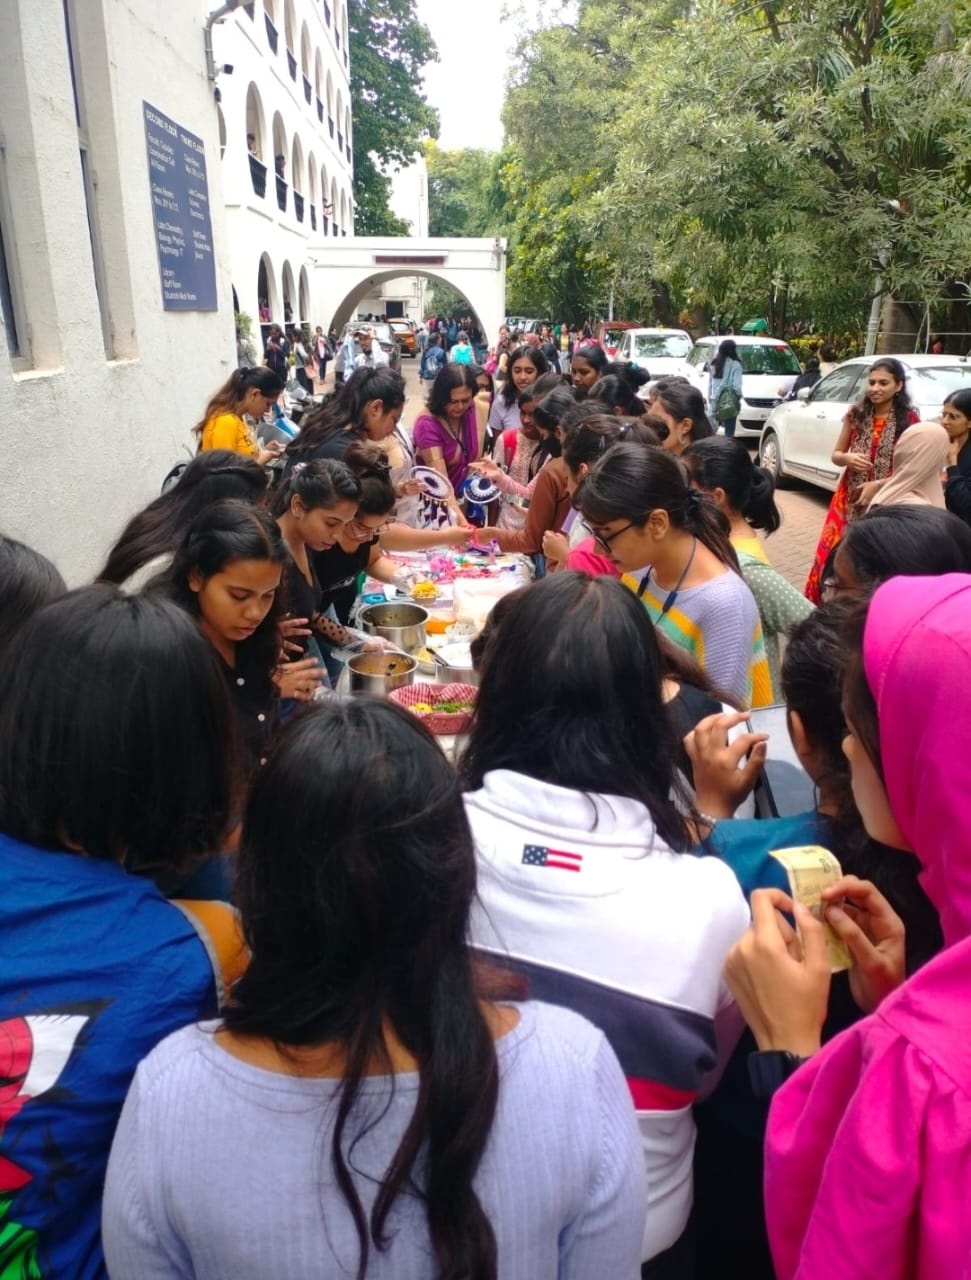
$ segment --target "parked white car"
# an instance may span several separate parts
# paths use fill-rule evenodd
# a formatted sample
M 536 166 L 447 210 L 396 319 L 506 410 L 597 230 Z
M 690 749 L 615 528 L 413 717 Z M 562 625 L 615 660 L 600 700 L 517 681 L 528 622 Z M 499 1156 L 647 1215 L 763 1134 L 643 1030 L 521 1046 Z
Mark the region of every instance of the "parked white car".
M 693 348 L 693 340 L 687 332 L 681 329 L 644 327 L 624 331 L 616 351 L 615 360 L 628 362 L 649 372 L 652 378 L 673 375 L 686 375 L 686 361 Z
M 784 402 L 772 411 L 764 427 L 759 446 L 760 461 L 779 483 L 791 475 L 833 492 L 837 487 L 842 470 L 830 461 L 844 418 L 850 406 L 861 400 L 866 389 L 869 368 L 879 357 L 875 355 L 853 359 L 841 364 L 810 389 L 802 388 L 794 400 Z M 971 360 L 957 356 L 912 354 L 895 356 L 907 370 L 907 388 L 915 409 L 923 421 L 939 417 L 944 399 L 955 390 L 971 387 Z
M 700 390 L 707 401 L 709 385 L 709 365 L 714 360 L 719 344 L 728 336 L 736 343 L 743 370 L 742 399 L 735 431 L 736 437 L 759 436 L 766 418 L 789 390 L 795 379 L 802 371 L 798 360 L 786 341 L 762 335 L 753 336 L 730 334 L 704 336 L 697 341 L 687 359 L 687 377 Z

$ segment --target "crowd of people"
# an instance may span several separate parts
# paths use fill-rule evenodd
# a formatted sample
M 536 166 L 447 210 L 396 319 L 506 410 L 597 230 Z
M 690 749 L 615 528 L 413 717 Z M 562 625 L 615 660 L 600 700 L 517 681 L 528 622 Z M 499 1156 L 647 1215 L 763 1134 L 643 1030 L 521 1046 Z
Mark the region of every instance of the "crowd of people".
M 893 361 L 878 361 L 838 449 L 848 467 L 828 520 L 815 602 L 772 570 L 764 544 L 781 524 L 771 477 L 709 416 L 734 376 L 725 351 L 714 396 L 610 361 L 596 342 L 575 343 L 568 376 L 534 343 L 504 331 L 488 360 L 445 359 L 428 384 L 425 411 L 404 427 L 405 381 L 386 364 L 359 362 L 285 446 L 262 444 L 263 419 L 282 391 L 284 373 L 267 364 L 237 369 L 194 427 L 199 451 L 158 498 L 128 520 L 93 583 L 69 591 L 56 566 L 18 540 L 0 536 L 0 915 L 5 943 L 0 983 L 5 1072 L 0 1151 L 4 1274 L 134 1280 L 347 1276 L 504 1280 L 665 1280 L 961 1277 L 968 1265 L 971 895 L 968 819 L 971 733 L 959 696 L 971 674 L 971 528 L 963 517 L 971 399 L 951 395 L 941 424 L 915 424 Z M 480 684 L 468 734 L 453 764 L 415 716 L 388 701 L 336 695 L 349 652 L 390 646 L 353 625 L 363 576 L 408 589 L 412 579 L 395 553 L 473 543 L 528 557 L 535 580 L 498 600 L 472 647 Z M 754 816 L 764 767 L 780 747 L 747 724 L 750 709 L 781 702 L 808 799 L 801 813 Z M 773 851 L 810 844 L 831 849 L 842 870 L 813 913 L 796 897 Z M 848 947 L 849 970 L 830 973 L 827 930 Z

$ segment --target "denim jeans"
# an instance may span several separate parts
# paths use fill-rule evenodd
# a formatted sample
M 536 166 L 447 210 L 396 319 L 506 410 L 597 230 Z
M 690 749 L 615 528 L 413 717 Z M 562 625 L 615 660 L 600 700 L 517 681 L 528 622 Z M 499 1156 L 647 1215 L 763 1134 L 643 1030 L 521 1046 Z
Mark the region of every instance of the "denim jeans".
M 730 438 L 734 437 L 737 423 L 737 418 L 732 418 L 724 421 L 720 424 L 726 437 Z

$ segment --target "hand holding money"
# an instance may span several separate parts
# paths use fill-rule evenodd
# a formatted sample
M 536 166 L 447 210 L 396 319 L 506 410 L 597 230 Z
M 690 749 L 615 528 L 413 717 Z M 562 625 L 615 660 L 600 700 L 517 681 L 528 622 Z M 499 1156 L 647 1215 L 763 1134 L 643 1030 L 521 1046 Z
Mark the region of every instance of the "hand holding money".
M 887 900 L 872 883 L 851 875 L 845 876 L 822 891 L 827 922 L 849 950 L 853 961 L 849 977 L 851 991 L 858 1007 L 866 1013 L 872 1012 L 886 995 L 902 983 L 906 977 L 905 956 L 905 926 Z
M 819 1050 L 828 1001 L 830 970 L 823 927 L 806 907 L 777 888 L 754 890 L 751 899 L 753 925 L 730 950 L 723 975 L 761 1050 L 783 1050 L 805 1058 Z M 794 916 L 799 933 L 792 928 L 783 912 Z
M 832 889 L 842 878 L 840 864 L 832 853 L 818 845 L 795 847 L 771 851 L 771 856 L 783 865 L 787 873 L 791 897 L 805 906 L 814 918 L 823 926 L 830 972 L 837 972 L 850 968 L 851 956 L 846 944 L 830 923 L 824 911 L 830 899 L 824 899 L 824 891 Z

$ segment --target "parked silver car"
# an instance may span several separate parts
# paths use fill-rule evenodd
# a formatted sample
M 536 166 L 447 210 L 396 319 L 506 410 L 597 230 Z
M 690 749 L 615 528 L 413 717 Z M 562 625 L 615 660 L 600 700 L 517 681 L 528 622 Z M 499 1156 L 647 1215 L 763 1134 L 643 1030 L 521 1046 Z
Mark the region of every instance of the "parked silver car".
M 786 400 L 771 412 L 762 431 L 759 447 L 759 461 L 780 483 L 789 477 L 796 477 L 831 491 L 836 489 L 842 471 L 831 460 L 845 415 L 851 406 L 861 400 L 866 389 L 869 368 L 879 357 L 874 355 L 846 361 L 820 380 L 814 387 L 800 389 L 795 400 Z M 895 356 L 907 371 L 907 388 L 915 409 L 923 421 L 937 419 L 944 400 L 952 391 L 971 386 L 971 360 L 958 356 L 912 354 Z

